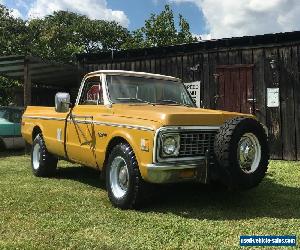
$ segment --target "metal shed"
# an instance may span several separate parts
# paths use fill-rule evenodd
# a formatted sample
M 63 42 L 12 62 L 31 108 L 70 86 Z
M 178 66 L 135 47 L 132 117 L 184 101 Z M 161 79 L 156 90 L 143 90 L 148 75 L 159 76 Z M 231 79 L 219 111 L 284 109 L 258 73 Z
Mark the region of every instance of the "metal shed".
M 0 56 L 0 75 L 12 79 L 18 80 L 23 83 L 23 91 L 20 92 L 23 94 L 23 102 L 25 107 L 29 105 L 45 105 L 47 106 L 54 105 L 54 96 L 57 91 L 69 91 L 78 87 L 81 76 L 81 72 L 77 66 L 57 63 L 45 60 L 38 57 L 19 55 L 14 55 L 12 56 Z

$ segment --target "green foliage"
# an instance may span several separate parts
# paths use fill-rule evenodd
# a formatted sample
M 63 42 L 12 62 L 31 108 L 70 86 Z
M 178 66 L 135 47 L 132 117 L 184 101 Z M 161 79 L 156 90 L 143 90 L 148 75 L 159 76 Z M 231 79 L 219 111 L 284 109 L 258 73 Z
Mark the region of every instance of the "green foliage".
M 176 30 L 174 22 L 174 16 L 172 10 L 168 7 L 170 6 L 166 5 L 165 9 L 162 13 L 158 15 L 152 14 L 151 15 L 149 19 L 145 21 L 145 26 L 146 27 L 142 28 L 146 38 L 146 44 L 152 46 L 150 45 L 158 46 L 167 45 L 176 43 L 177 38 L 176 34 Z
M 179 15 L 179 32 L 176 28 L 174 19 L 174 15 L 169 5 L 165 5 L 165 9 L 158 15 L 152 14 L 149 19 L 145 21 L 145 26 L 131 33 L 131 37 L 122 47 L 126 49 L 131 48 L 139 48 L 157 46 L 163 46 L 194 42 L 196 42 L 198 38 L 193 37 L 190 31 L 190 27 L 186 19 L 181 15 Z
M 40 19 L 34 19 L 29 21 L 30 37 L 33 38 L 31 46 L 31 50 L 32 54 L 38 55 L 44 58 L 52 59 L 58 61 L 67 62 L 71 60 L 73 55 L 77 53 L 93 53 L 102 51 L 106 51 L 112 48 L 115 49 L 119 49 L 122 43 L 126 40 L 129 35 L 128 30 L 115 22 L 110 22 L 102 20 L 92 20 L 85 16 L 65 11 L 59 11 Z
M 23 20 L 12 17 L 11 11 L 4 6 L 0 4 L 0 56 L 19 54 L 26 53 L 27 49 L 28 29 L 25 22 Z M 2 77 L 0 75 L 0 105 L 6 105 L 10 104 L 13 100 L 13 88 L 20 84 L 16 81 Z
M 14 18 L 11 14 L 11 11 L 4 6 L 0 4 L 0 55 L 8 55 L 24 53 L 25 50 L 26 52 L 27 28 L 25 24 L 26 24 L 23 20 Z
M 18 81 L 16 81 L 9 79 L 0 76 L 0 106 L 6 106 L 12 103 L 13 102 L 14 92 L 14 88 L 20 85 Z
M 45 17 L 26 21 L 14 18 L 11 14 L 11 11 L 4 6 L 0 4 L 0 55 L 25 54 L 29 54 L 39 56 L 45 58 L 63 62 L 69 62 L 74 54 L 79 53 L 93 53 L 105 51 L 112 49 L 140 48 L 154 46 L 162 46 L 192 42 L 197 41 L 191 34 L 189 25 L 182 15 L 179 15 L 179 30 L 176 29 L 173 12 L 168 4 L 159 15 L 151 14 L 149 19 L 145 21 L 145 26 L 130 33 L 126 28 L 113 21 L 112 22 L 101 20 L 91 20 L 87 16 L 65 11 L 58 11 Z
M 15 18 L 11 15 L 11 11 L 4 6 L 0 4 L 0 55 L 25 54 L 29 54 L 42 57 L 46 59 L 50 59 L 63 62 L 69 62 L 75 53 L 91 53 L 105 51 L 112 49 L 120 49 L 121 45 L 127 40 L 130 35 L 128 30 L 117 23 L 113 21 L 112 22 L 101 20 L 91 20 L 86 16 L 66 11 L 58 11 L 43 18 L 29 20 L 25 21 Z
M 186 19 L 180 14 L 179 17 L 179 22 L 180 30 L 177 34 L 177 43 L 181 44 L 184 43 L 194 42 L 198 41 L 197 38 L 193 37 L 190 31 L 190 26 Z
M 0 35 L 1 33 L 0 40 L 0 53 L 3 55 L 7 55 L 17 53 L 22 50 L 20 47 L 20 42 L 18 38 L 20 38 L 20 34 L 22 33 L 23 24 L 21 20 L 13 18 L 10 14 L 11 14 L 9 10 L 4 6 L 0 4 Z

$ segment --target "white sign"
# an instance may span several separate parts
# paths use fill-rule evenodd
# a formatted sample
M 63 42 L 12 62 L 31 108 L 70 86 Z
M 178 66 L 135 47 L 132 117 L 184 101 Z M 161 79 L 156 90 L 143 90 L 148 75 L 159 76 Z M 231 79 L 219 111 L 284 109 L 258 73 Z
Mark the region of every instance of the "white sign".
M 279 107 L 280 103 L 279 102 L 279 88 L 267 88 L 267 107 Z
M 186 88 L 189 92 L 191 96 L 195 102 L 198 108 L 199 106 L 200 108 L 200 81 L 198 81 L 194 82 L 184 83 L 184 84 Z

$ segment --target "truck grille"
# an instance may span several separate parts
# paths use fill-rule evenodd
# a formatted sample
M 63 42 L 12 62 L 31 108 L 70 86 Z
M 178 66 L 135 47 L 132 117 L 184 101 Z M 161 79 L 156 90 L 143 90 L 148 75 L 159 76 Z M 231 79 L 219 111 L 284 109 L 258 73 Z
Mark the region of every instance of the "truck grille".
M 215 131 L 186 131 L 180 133 L 180 144 L 179 157 L 188 157 L 205 156 L 206 149 L 207 150 L 209 150 L 211 156 L 213 155 L 214 149 L 214 142 L 215 136 L 217 132 Z

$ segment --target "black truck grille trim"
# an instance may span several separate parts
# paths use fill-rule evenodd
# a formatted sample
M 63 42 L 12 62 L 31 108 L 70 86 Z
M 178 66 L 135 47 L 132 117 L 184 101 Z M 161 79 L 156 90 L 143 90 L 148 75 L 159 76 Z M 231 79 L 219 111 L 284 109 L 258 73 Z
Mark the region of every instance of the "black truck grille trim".
M 194 157 L 205 156 L 206 151 L 209 150 L 211 156 L 212 154 L 213 156 L 214 148 L 214 142 L 215 136 L 217 132 L 215 131 L 183 131 L 185 132 L 180 132 L 180 148 L 178 157 Z

